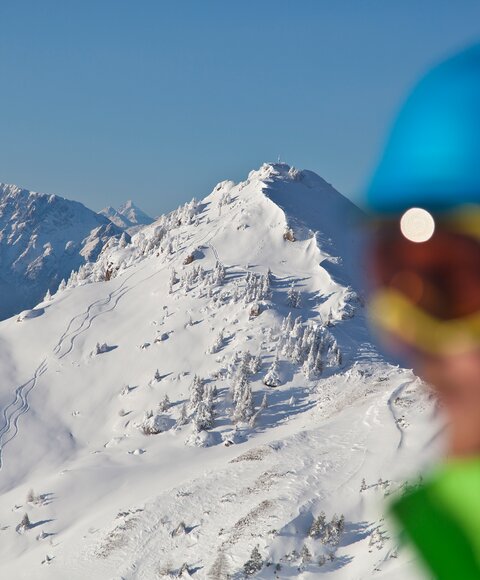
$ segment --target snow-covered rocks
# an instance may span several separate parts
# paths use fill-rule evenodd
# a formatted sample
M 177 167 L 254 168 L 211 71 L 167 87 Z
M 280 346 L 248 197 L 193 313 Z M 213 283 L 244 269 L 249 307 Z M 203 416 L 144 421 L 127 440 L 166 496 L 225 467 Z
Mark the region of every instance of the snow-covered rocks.
M 218 444 L 220 440 L 220 434 L 204 430 L 200 431 L 193 429 L 191 434 L 187 437 L 185 441 L 185 445 L 189 446 L 198 447 L 210 447 Z
M 155 435 L 167 431 L 173 427 L 174 421 L 169 417 L 163 414 L 155 414 L 152 412 L 146 412 L 144 419 L 140 425 L 139 424 L 139 429 L 146 435 Z
M 45 313 L 45 309 L 41 307 L 29 310 L 25 310 L 20 313 L 17 318 L 17 322 L 21 322 L 41 316 Z

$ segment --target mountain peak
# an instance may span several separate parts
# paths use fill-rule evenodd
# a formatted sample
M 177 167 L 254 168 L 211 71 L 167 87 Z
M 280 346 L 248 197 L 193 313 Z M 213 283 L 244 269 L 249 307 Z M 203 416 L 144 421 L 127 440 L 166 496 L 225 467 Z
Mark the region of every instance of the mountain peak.
M 131 200 L 128 200 L 116 209 L 110 206 L 103 209 L 98 213 L 105 216 L 116 225 L 130 233 L 134 233 L 144 226 L 151 224 L 154 220 L 142 210 Z
M 359 244 L 345 221 L 351 203 L 314 173 L 294 170 L 285 164 L 265 164 L 240 183 L 222 181 L 205 200 L 194 200 L 161 217 L 131 238 L 109 239 L 95 263 L 88 263 L 35 309 L 0 324 L 0 397 L 3 419 L 0 431 L 0 511 L 3 526 L 0 560 L 1 577 L 56 578 L 182 577 L 194 570 L 213 578 L 241 577 L 256 543 L 267 566 L 255 576 L 272 579 L 281 565 L 281 577 L 321 576 L 369 579 L 381 563 L 383 577 L 413 577 L 401 567 L 408 560 L 384 534 L 377 507 L 385 493 L 403 489 L 394 469 L 425 464 L 423 450 L 441 428 L 425 429 L 422 421 L 433 414 L 434 402 L 410 373 L 384 363 L 370 342 L 361 299 L 347 269 Z M 35 486 L 22 504 L 40 533 L 21 525 L 17 506 L 29 486 Z M 53 544 L 42 540 L 55 533 Z

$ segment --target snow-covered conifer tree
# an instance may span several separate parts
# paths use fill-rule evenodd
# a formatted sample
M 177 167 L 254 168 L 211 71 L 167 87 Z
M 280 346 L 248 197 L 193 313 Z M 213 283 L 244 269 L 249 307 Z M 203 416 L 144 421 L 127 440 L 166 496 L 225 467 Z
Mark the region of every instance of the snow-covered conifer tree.
M 219 351 L 222 347 L 224 338 L 223 330 L 220 330 L 214 342 L 210 348 L 208 349 L 208 353 L 213 354 L 219 352 Z
M 233 414 L 233 420 L 236 422 L 248 422 L 254 414 L 255 410 L 254 409 L 252 393 L 251 387 L 246 376 L 242 380 L 241 385 L 238 389 L 234 413 Z
M 260 407 L 261 409 L 265 409 L 268 408 L 268 401 L 267 394 L 265 393 L 262 400 Z
M 197 406 L 193 416 L 193 420 L 192 420 L 194 428 L 197 433 L 201 431 L 211 429 L 213 425 L 213 407 L 209 402 L 202 400 Z
M 276 356 L 272 363 L 263 380 L 263 383 L 267 386 L 272 387 L 276 387 L 280 386 L 281 382 L 279 372 L 278 362 L 278 358 Z
M 249 368 L 250 374 L 255 374 L 259 372 L 261 368 L 261 355 L 257 355 L 252 357 L 249 364 Z
M 312 557 L 311 553 L 306 544 L 304 544 L 302 549 L 300 553 L 301 561 L 302 565 L 306 565 L 311 562 L 312 558 Z
M 318 517 L 314 519 L 311 527 L 309 532 L 309 536 L 316 539 L 322 537 L 327 524 L 326 519 L 325 513 L 322 511 Z
M 245 563 L 243 567 L 243 571 L 246 576 L 253 576 L 262 569 L 263 565 L 263 561 L 261 555 L 259 551 L 258 546 L 255 546 L 251 553 L 249 560 Z
M 180 426 L 184 425 L 188 423 L 188 416 L 187 407 L 185 403 L 183 403 L 181 408 L 180 415 L 176 422 L 177 427 Z
M 164 398 L 159 405 L 159 409 L 161 412 L 165 412 L 169 410 L 171 406 L 171 404 L 169 398 L 167 394 L 166 393 Z
M 292 319 L 292 315 L 290 311 L 287 316 L 283 319 L 282 326 L 282 332 L 284 335 L 289 334 L 293 327 Z
M 190 388 L 190 393 L 189 406 L 191 411 L 194 412 L 199 404 L 203 399 L 204 395 L 204 383 L 202 379 L 195 374 Z
M 31 526 L 31 523 L 29 517 L 27 513 L 25 513 L 20 523 L 16 526 L 16 531 L 21 532 L 28 530 Z
M 301 300 L 300 292 L 295 289 L 294 283 L 293 282 L 290 288 L 287 293 L 287 305 L 293 308 L 297 308 L 300 306 Z
M 231 577 L 229 564 L 224 552 L 222 551 L 218 553 L 217 557 L 208 572 L 208 578 L 211 580 L 229 580 Z

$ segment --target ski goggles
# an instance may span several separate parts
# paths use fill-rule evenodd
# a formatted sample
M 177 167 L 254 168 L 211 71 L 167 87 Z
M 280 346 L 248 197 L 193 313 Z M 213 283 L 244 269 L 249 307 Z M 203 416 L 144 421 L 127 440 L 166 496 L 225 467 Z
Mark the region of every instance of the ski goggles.
M 414 348 L 432 354 L 452 354 L 480 347 L 480 206 L 467 206 L 456 212 L 432 214 L 421 208 L 410 208 L 400 218 L 379 220 L 375 223 L 372 237 L 370 271 L 373 290 L 370 302 L 370 314 L 375 326 Z

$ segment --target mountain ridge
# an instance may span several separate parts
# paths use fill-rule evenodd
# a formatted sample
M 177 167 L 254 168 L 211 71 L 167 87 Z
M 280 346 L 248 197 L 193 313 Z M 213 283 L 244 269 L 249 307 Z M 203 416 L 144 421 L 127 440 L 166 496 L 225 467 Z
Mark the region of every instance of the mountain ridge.
M 95 213 L 79 202 L 68 200 L 59 196 L 32 192 L 17 186 L 1 183 L 0 188 L 0 286 L 4 299 L 0 309 L 0 318 L 8 317 L 39 302 L 48 290 L 54 290 L 63 278 L 67 278 L 72 270 L 77 270 L 82 263 L 96 260 L 105 242 L 113 236 L 121 237 L 122 232 L 106 218 Z
M 293 577 L 367 580 L 415 578 L 410 555 L 399 549 L 381 516 L 383 496 L 403 486 L 399 467 L 412 474 L 432 459 L 430 417 L 435 405 L 411 370 L 391 366 L 377 352 L 368 330 L 353 257 L 359 242 L 345 227 L 344 199 L 307 174 L 266 163 L 242 182 L 222 181 L 202 201 L 192 200 L 131 236 L 108 240 L 95 263 L 85 264 L 66 285 L 34 309 L 36 316 L 0 322 L 0 371 L 5 379 L 0 388 L 0 535 L 0 570 L 5 577 L 62 579 L 121 577 L 131 580 L 160 577 L 241 578 L 246 568 L 261 580 Z M 327 200 L 329 206 L 313 213 L 314 198 Z M 25 511 L 33 527 L 17 528 Z

